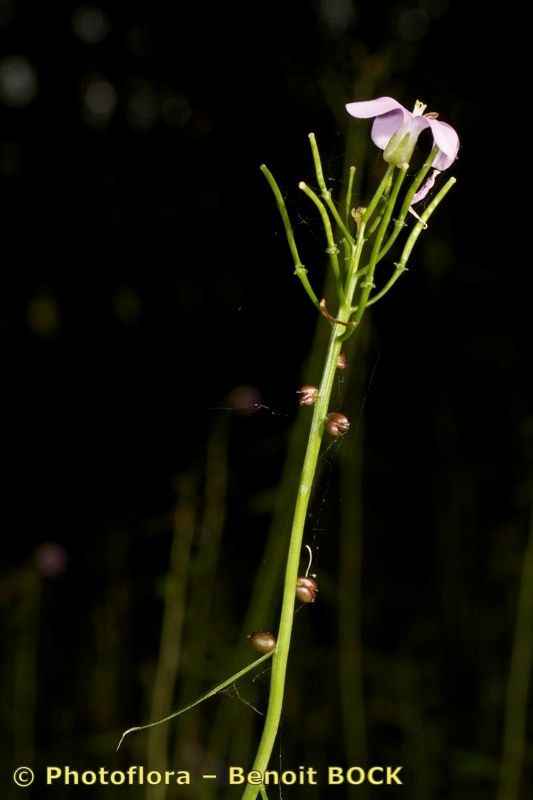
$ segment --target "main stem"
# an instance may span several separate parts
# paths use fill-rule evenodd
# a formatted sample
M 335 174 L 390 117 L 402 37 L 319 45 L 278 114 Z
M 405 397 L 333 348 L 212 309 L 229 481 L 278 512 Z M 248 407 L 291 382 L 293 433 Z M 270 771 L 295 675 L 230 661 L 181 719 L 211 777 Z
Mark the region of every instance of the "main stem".
M 263 732 L 254 762 L 253 769 L 262 773 L 267 769 L 277 734 L 281 717 L 287 666 L 293 623 L 296 585 L 307 512 L 314 479 L 339 356 L 347 326 L 340 323 L 348 323 L 352 312 L 352 303 L 357 284 L 358 271 L 365 242 L 366 227 L 394 170 L 390 165 L 368 207 L 363 211 L 355 246 L 352 251 L 346 283 L 336 318 L 342 322 L 333 323 L 317 400 L 314 409 L 295 507 L 286 566 L 284 589 L 276 649 L 273 655 L 269 702 Z M 247 784 L 241 800 L 255 800 L 260 790 L 259 785 Z M 390 197 L 386 209 L 390 219 L 395 198 Z
M 253 769 L 263 773 L 267 768 L 279 726 L 282 709 L 286 671 L 291 639 L 295 601 L 295 591 L 308 506 L 317 465 L 326 416 L 328 411 L 338 358 L 341 348 L 340 334 L 345 331 L 345 327 L 337 323 L 332 326 L 326 359 L 313 416 L 303 465 L 295 508 L 286 568 L 283 598 L 276 650 L 273 656 L 270 695 L 270 699 L 263 732 L 253 767 Z M 255 800 L 259 790 L 259 786 L 249 784 L 245 789 L 242 800 Z M 339 310 L 337 318 L 348 321 L 351 303 L 345 300 Z

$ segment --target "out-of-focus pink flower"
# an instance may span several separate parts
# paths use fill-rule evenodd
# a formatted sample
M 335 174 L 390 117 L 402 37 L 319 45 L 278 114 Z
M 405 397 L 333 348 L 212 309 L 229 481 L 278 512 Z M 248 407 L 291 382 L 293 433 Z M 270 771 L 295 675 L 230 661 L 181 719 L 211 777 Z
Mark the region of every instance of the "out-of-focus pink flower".
M 68 563 L 68 555 L 65 549 L 57 543 L 53 542 L 47 542 L 40 545 L 36 550 L 34 554 L 34 562 L 38 571 L 46 577 L 58 577 L 66 570 Z

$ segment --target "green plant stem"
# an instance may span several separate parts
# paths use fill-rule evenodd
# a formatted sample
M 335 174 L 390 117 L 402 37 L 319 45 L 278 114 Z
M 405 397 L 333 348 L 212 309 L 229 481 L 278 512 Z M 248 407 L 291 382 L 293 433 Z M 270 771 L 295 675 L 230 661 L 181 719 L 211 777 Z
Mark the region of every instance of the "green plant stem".
M 265 176 L 275 196 L 277 203 L 283 222 L 288 243 L 293 257 L 295 269 L 295 273 L 300 280 L 307 294 L 319 312 L 320 306 L 318 298 L 313 290 L 307 277 L 307 271 L 301 261 L 295 240 L 294 235 L 288 214 L 284 200 L 280 190 L 270 170 L 263 164 L 260 168 L 262 172 Z
M 279 607 L 279 587 L 283 579 L 287 546 L 292 520 L 288 518 L 287 509 L 291 507 L 297 492 L 300 471 L 309 428 L 309 416 L 304 412 L 298 416 L 291 433 L 287 449 L 287 457 L 278 489 L 275 494 L 273 512 L 262 556 L 259 560 L 256 576 L 252 584 L 252 592 L 242 629 L 243 638 L 254 628 L 263 629 L 271 626 Z M 225 704 L 219 703 L 214 723 L 210 726 L 209 743 L 205 751 L 215 754 L 222 763 L 237 764 L 250 762 L 250 751 L 254 755 L 257 748 L 252 730 L 256 721 L 250 715 L 241 715 L 241 704 Z M 329 333 L 320 315 L 317 320 L 315 335 L 302 374 L 312 384 L 318 383 Z M 321 296 L 328 297 L 333 294 L 333 274 L 328 269 Z M 325 462 L 319 461 L 315 483 Z M 238 661 L 233 668 L 237 669 Z
M 367 225 L 381 197 L 394 167 L 389 166 L 379 185 L 378 189 L 372 200 L 367 208 L 362 210 L 361 221 L 359 225 L 357 241 L 354 249 L 345 291 L 345 298 L 350 298 L 350 302 L 353 297 L 357 284 L 360 273 L 358 266 L 360 262 L 364 246 L 366 241 L 365 236 Z
M 427 226 L 427 222 L 440 203 L 456 182 L 456 178 L 450 178 L 433 200 L 427 207 L 414 227 L 409 236 L 401 255 L 399 263 L 397 262 L 395 271 L 389 280 L 382 289 L 375 294 L 371 296 L 366 304 L 367 307 L 373 304 L 382 298 L 390 289 L 398 279 L 403 272 L 407 269 L 406 265 L 413 248 L 419 235 Z
M 335 221 L 345 237 L 347 243 L 353 244 L 353 238 L 343 221 L 331 197 L 331 191 L 327 188 L 324 177 L 322 166 L 315 135 L 314 133 L 310 133 L 309 137 L 315 168 L 318 183 L 324 199 Z
M 372 236 L 380 225 L 387 206 L 387 204 L 390 194 L 391 186 L 392 188 L 393 171 L 389 170 L 387 174 L 388 178 L 385 184 L 380 204 L 381 208 L 379 212 L 368 229 L 368 239 Z M 367 264 L 367 267 L 362 269 L 361 272 L 363 274 L 369 266 Z
M 354 184 L 356 172 L 356 167 L 352 165 L 349 168 L 348 183 L 344 200 L 345 210 L 345 224 L 348 231 L 350 231 L 350 223 L 352 206 L 352 202 L 354 190 Z M 344 247 L 344 257 L 346 268 L 347 270 L 353 248 L 353 237 L 348 241 L 345 237 L 343 241 Z
M 337 341 L 339 334 L 344 327 L 337 323 L 332 326 L 327 356 L 319 391 L 319 395 L 315 407 L 298 491 L 287 561 L 282 606 L 277 641 L 277 647 L 272 662 L 272 672 L 269 703 L 263 733 L 254 764 L 253 769 L 263 773 L 267 768 L 277 733 L 281 716 L 287 664 L 292 630 L 295 600 L 295 589 L 298 573 L 303 535 L 310 496 L 320 449 L 323 431 L 335 375 L 336 366 L 342 343 Z M 255 800 L 259 790 L 258 786 L 248 785 L 243 793 L 243 800 Z M 349 307 L 346 303 L 338 316 L 347 319 L 349 314 Z
M 356 245 L 353 250 L 353 254 L 350 266 L 345 292 L 345 299 L 350 298 L 350 302 L 352 302 L 361 272 L 359 268 L 364 246 L 366 241 L 365 236 L 367 226 L 385 190 L 389 183 L 390 178 L 395 168 L 389 165 L 380 183 L 376 192 L 369 205 L 366 209 L 361 209 L 362 215 L 358 230 L 358 235 Z M 352 327 L 347 327 L 345 331 L 340 335 L 339 340 L 340 344 L 352 335 L 354 329 L 359 323 L 364 312 L 364 307 L 362 312 L 356 319 Z M 366 290 L 363 287 L 363 294 Z
M 331 332 L 317 400 L 314 409 L 296 501 L 287 559 L 282 603 L 276 650 L 273 656 L 269 701 L 263 732 L 254 763 L 253 769 L 263 773 L 267 768 L 279 727 L 281 716 L 295 605 L 295 590 L 299 567 L 302 542 L 310 497 L 315 475 L 339 355 L 342 344 L 342 336 L 346 329 L 345 325 L 338 322 L 332 324 Z M 357 282 L 357 270 L 363 249 L 365 228 L 380 198 L 389 175 L 390 166 L 367 209 L 363 212 L 356 245 L 350 267 L 343 300 L 336 315 L 337 319 L 347 323 L 351 314 L 353 297 Z M 255 800 L 260 786 L 248 784 L 241 800 Z
M 325 206 L 315 192 L 302 181 L 298 187 L 310 198 L 317 208 L 320 214 L 326 236 L 327 244 L 327 252 L 329 256 L 331 265 L 337 288 L 337 292 L 340 300 L 342 300 L 342 291 L 341 278 L 338 257 L 338 249 L 334 241 L 331 223 Z
M 348 228 L 350 217 L 353 192 L 354 180 L 356 171 L 356 167 L 352 165 L 349 169 L 348 183 L 345 200 L 345 224 Z
M 373 284 L 374 271 L 377 263 L 383 239 L 390 221 L 395 204 L 409 164 L 403 164 L 399 168 L 391 193 L 388 199 L 381 223 L 373 243 L 368 269 L 364 284 L 361 284 L 362 290 L 354 320 L 355 326 L 359 323 L 364 313 Z M 388 177 L 388 170 L 386 176 Z
M 400 261 L 401 264 L 405 264 L 409 257 L 419 235 L 427 226 L 427 222 L 437 207 L 456 182 L 455 178 L 451 177 L 428 205 L 412 230 L 403 249 Z
M 362 764 L 366 762 L 367 756 L 362 634 L 363 602 L 362 590 L 363 524 L 362 470 L 364 458 L 364 431 L 363 416 L 365 388 L 370 383 L 365 368 L 371 336 L 370 332 L 371 326 L 367 324 L 360 328 L 357 337 L 352 337 L 343 349 L 350 363 L 354 363 L 357 357 L 357 368 L 350 371 L 343 384 L 344 403 L 361 410 L 355 434 L 358 446 L 341 448 L 339 452 L 339 469 L 340 493 L 343 499 L 339 509 L 339 573 L 337 601 L 338 625 L 338 657 L 341 716 L 344 732 L 346 764 Z M 358 787 L 357 800 L 368 800 L 369 788 L 363 784 Z
M 353 301 L 359 277 L 361 273 L 359 266 L 361 260 L 366 239 L 365 238 L 366 229 L 377 206 L 385 190 L 389 183 L 390 178 L 394 170 L 394 166 L 389 166 L 386 171 L 380 183 L 376 192 L 369 205 L 366 209 L 361 209 L 362 214 L 359 226 L 357 240 L 350 266 L 348 278 L 346 284 L 345 297 L 345 301 L 350 302 L 350 306 Z M 351 336 L 354 330 L 360 322 L 364 312 L 364 307 L 361 313 L 351 327 L 347 327 L 346 330 L 339 335 L 338 342 L 341 344 Z M 351 306 L 350 313 L 354 310 Z M 363 292 L 366 291 L 363 287 Z
M 393 231 L 384 245 L 379 254 L 378 261 L 382 259 L 394 244 L 400 232 L 405 226 L 405 220 L 409 211 L 413 197 L 425 178 L 435 159 L 438 152 L 438 148 L 434 146 L 427 160 L 417 174 L 407 192 L 400 210 L 398 217 L 395 221 Z
M 391 248 L 402 230 L 406 227 L 406 219 L 411 205 L 412 199 L 426 176 L 438 152 L 438 148 L 434 147 L 427 160 L 423 165 L 412 182 L 406 194 L 399 214 L 397 218 L 394 222 L 393 230 L 385 243 L 381 249 L 377 258 L 377 263 L 379 263 Z M 369 229 L 369 236 L 371 236 L 381 222 L 387 203 L 385 202 L 382 214 L 377 217 Z M 368 272 L 369 266 L 367 263 L 358 274 L 363 275 Z
M 376 217 L 372 224 L 368 230 L 368 239 L 372 236 L 381 223 L 386 206 L 386 197 L 383 200 L 383 206 L 381 211 Z M 359 271 L 360 275 L 365 274 L 368 270 L 368 264 Z

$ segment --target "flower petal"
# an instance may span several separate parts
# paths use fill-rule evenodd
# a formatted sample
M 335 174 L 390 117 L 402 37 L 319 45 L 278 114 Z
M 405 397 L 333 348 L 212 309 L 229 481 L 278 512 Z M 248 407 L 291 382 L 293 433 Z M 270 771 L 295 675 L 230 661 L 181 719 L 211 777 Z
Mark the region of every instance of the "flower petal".
M 394 133 L 400 128 L 410 115 L 404 108 L 394 110 L 376 117 L 372 126 L 371 135 L 372 140 L 377 147 L 384 150 Z
M 368 101 L 354 102 L 347 104 L 346 108 L 349 114 L 359 119 L 377 117 L 383 114 L 396 110 L 407 111 L 399 102 L 390 97 L 382 97 Z
M 397 166 L 410 160 L 419 136 L 423 129 L 428 127 L 428 120 L 422 116 L 416 116 L 407 111 L 404 111 L 404 120 L 397 128 L 390 137 L 384 149 L 384 160 Z M 375 143 L 377 143 L 378 136 L 374 137 L 374 129 L 376 130 L 376 134 L 381 133 L 386 134 L 387 128 L 381 124 L 386 117 L 392 116 L 392 113 L 376 119 L 373 126 L 372 137 Z M 384 135 L 382 140 L 384 141 L 386 137 Z M 389 130 L 393 126 L 389 125 Z
M 422 201 L 433 187 L 435 183 L 436 177 L 440 174 L 440 170 L 436 169 L 433 169 L 431 174 L 417 192 L 416 192 L 411 201 L 411 207 L 418 203 Z
M 437 155 L 432 166 L 439 170 L 447 169 L 456 159 L 459 147 L 459 138 L 457 132 L 448 124 L 442 121 L 435 119 L 428 120 L 433 135 L 434 141 L 440 151 Z

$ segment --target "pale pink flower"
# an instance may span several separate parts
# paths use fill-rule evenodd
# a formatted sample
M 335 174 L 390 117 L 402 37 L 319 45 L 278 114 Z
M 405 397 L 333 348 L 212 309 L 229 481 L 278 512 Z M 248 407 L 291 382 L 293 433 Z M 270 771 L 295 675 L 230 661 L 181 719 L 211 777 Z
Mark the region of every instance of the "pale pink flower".
M 439 171 L 446 169 L 455 161 L 459 147 L 459 138 L 455 130 L 448 124 L 437 119 L 434 113 L 424 114 L 426 106 L 417 100 L 413 113 L 391 97 L 381 97 L 374 100 L 348 103 L 346 107 L 349 114 L 359 119 L 374 118 L 371 134 L 374 144 L 384 151 L 384 160 L 394 165 L 408 164 L 419 136 L 424 129 L 429 128 L 438 151 L 432 166 Z

